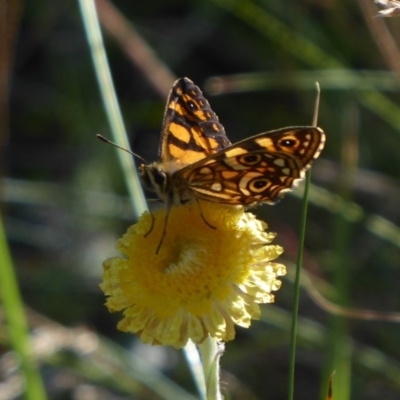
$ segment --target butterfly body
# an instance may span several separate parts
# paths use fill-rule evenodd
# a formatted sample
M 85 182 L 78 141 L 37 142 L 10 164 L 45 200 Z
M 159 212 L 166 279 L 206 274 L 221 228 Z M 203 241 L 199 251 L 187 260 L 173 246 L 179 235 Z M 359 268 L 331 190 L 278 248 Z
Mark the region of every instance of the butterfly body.
M 148 165 L 142 164 L 140 167 L 142 182 L 145 188 L 156 193 L 158 197 L 162 200 L 164 204 L 171 205 L 173 204 L 179 206 L 187 203 L 195 199 L 186 184 L 177 180 L 175 176 L 175 172 L 180 170 L 179 165 L 174 165 L 177 163 L 162 163 L 156 162 Z
M 243 140 L 232 145 L 227 137 L 223 127 L 199 88 L 187 78 L 181 78 L 175 82 L 168 98 L 164 117 L 160 147 L 160 160 L 148 165 L 142 164 L 140 168 L 141 177 L 145 187 L 156 192 L 168 209 L 172 205 L 181 205 L 199 199 L 223 204 L 253 206 L 262 203 L 274 204 L 288 191 L 304 178 L 305 172 L 322 151 L 325 141 L 325 134 L 320 128 L 308 126 L 302 127 L 290 127 L 263 133 Z

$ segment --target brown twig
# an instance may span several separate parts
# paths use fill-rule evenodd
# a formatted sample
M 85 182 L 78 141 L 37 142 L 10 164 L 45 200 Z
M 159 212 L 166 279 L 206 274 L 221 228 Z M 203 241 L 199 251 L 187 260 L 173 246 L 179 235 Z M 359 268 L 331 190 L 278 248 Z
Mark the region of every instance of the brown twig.
M 152 85 L 157 92 L 164 98 L 166 98 L 172 85 L 176 78 L 166 65 L 160 60 L 148 44 L 139 34 L 134 28 L 111 2 L 107 0 L 96 0 L 96 6 L 99 18 L 102 25 L 108 32 L 119 44 L 121 48 L 129 58 L 138 68 L 145 77 Z
M 0 122 L 0 146 L 2 147 L 7 139 L 8 135 L 8 96 L 10 76 L 10 72 L 12 67 L 14 50 L 13 49 L 19 24 L 19 20 L 22 8 L 20 0 L 0 1 Z
M 312 278 L 307 272 L 302 275 L 302 282 L 313 301 L 324 310 L 331 314 L 354 319 L 378 321 L 383 321 L 399 323 L 400 321 L 400 312 L 382 312 L 373 310 L 349 308 L 338 305 L 326 299 L 316 288 Z
M 376 18 L 378 11 L 372 0 L 358 0 L 359 4 L 364 16 L 364 18 L 381 53 L 388 67 L 400 77 L 400 53 L 398 47 L 383 18 Z

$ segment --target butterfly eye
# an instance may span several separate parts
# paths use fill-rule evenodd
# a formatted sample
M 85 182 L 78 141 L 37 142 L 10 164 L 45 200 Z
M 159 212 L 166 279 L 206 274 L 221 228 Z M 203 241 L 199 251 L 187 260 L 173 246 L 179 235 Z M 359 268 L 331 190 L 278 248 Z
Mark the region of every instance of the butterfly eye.
M 241 157 L 240 156 L 239 162 L 242 164 L 248 165 L 252 165 L 256 164 L 261 161 L 262 156 L 257 154 L 248 154 L 250 155 L 245 155 Z
M 166 180 L 166 175 L 165 173 L 158 170 L 154 170 L 153 176 L 154 180 L 155 183 L 160 187 L 164 187 Z

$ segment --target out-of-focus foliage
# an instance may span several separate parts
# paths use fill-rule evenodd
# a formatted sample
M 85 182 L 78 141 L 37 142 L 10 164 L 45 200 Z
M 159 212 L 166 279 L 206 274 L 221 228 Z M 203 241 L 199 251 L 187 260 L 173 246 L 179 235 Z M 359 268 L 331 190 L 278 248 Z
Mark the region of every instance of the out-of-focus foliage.
M 378 11 L 372 0 L 349 1 L 307 0 L 292 2 L 277 0 L 224 0 L 172 1 L 150 0 L 146 2 L 117 1 L 113 3 L 143 43 L 175 77 L 187 76 L 202 88 L 233 142 L 260 132 L 291 125 L 310 125 L 316 96 L 314 81 L 319 80 L 322 89 L 319 124 L 327 134 L 326 148 L 314 167 L 304 267 L 313 278 L 311 285 L 330 300 L 354 308 L 385 312 L 399 310 L 400 247 L 400 103 L 398 74 L 400 70 L 400 19 L 385 20 L 373 17 Z M 10 66 L 0 73 L 8 77 L 9 105 L 2 104 L 1 115 L 7 116 L 2 125 L 1 201 L 6 229 L 25 304 L 29 307 L 30 323 L 37 335 L 47 331 L 45 343 L 55 346 L 40 353 L 43 375 L 50 399 L 133 399 L 184 398 L 183 389 L 194 395 L 195 389 L 180 353 L 169 349 L 142 346 L 132 336 L 116 331 L 117 316 L 108 315 L 99 286 L 103 259 L 116 255 L 115 242 L 134 221 L 114 149 L 95 139 L 95 133 L 110 136 L 76 1 L 24 1 L 7 28 L 16 32 L 1 49 Z M 293 288 L 290 274 L 277 296 L 276 305 L 263 307 L 264 319 L 247 330 L 237 329 L 237 340 L 228 344 L 222 363 L 222 380 L 231 399 L 282 399 L 286 397 L 289 353 L 288 331 Z M 134 151 L 150 162 L 156 159 L 165 99 L 148 78 L 161 72 L 141 68 L 130 59 L 127 50 L 133 51 L 136 57 L 148 57 L 131 41 L 122 46 L 115 36 L 121 26 L 113 26 L 106 11 L 102 18 L 107 49 L 113 77 Z M 400 397 L 400 350 L 398 343 L 400 328 L 394 321 L 344 319 L 351 364 L 351 399 L 396 399 Z M 311 298 L 305 285 L 301 300 L 295 395 L 296 400 L 318 399 L 331 371 L 330 357 L 335 345 L 335 318 Z M 296 256 L 301 203 L 299 190 L 274 207 L 264 206 L 255 210 L 278 235 L 276 242 L 286 247 L 283 260 L 291 269 Z M 7 357 L 9 345 L 3 324 L 0 328 L 0 379 L 10 383 Z M 97 4 L 104 9 L 109 1 L 103 0 Z

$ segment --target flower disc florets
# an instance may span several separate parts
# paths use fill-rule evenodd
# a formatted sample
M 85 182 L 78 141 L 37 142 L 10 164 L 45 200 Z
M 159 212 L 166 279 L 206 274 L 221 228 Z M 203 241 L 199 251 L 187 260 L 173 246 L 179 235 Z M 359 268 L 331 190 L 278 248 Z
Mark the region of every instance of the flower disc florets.
M 147 236 L 153 220 L 149 213 L 144 213 L 137 223 L 129 228 L 127 232 L 117 243 L 117 248 L 126 258 L 112 258 L 105 261 L 102 289 L 108 297 L 106 304 L 111 312 L 124 310 L 124 318 L 118 323 L 118 329 L 137 334 L 144 343 L 169 345 L 179 348 L 184 346 L 190 338 L 194 343 L 200 343 L 209 335 L 219 340 L 230 341 L 235 337 L 234 324 L 248 328 L 252 319 L 260 319 L 259 303 L 274 302 L 274 297 L 271 292 L 279 289 L 281 283 L 277 278 L 287 272 L 283 265 L 271 262 L 284 251 L 280 246 L 269 244 L 276 234 L 265 232 L 267 225 L 240 207 L 226 206 L 205 202 L 201 206 L 204 219 L 197 204 L 171 208 L 165 238 L 157 255 L 156 250 L 162 235 L 165 213 L 164 208 L 154 214 L 154 227 Z

